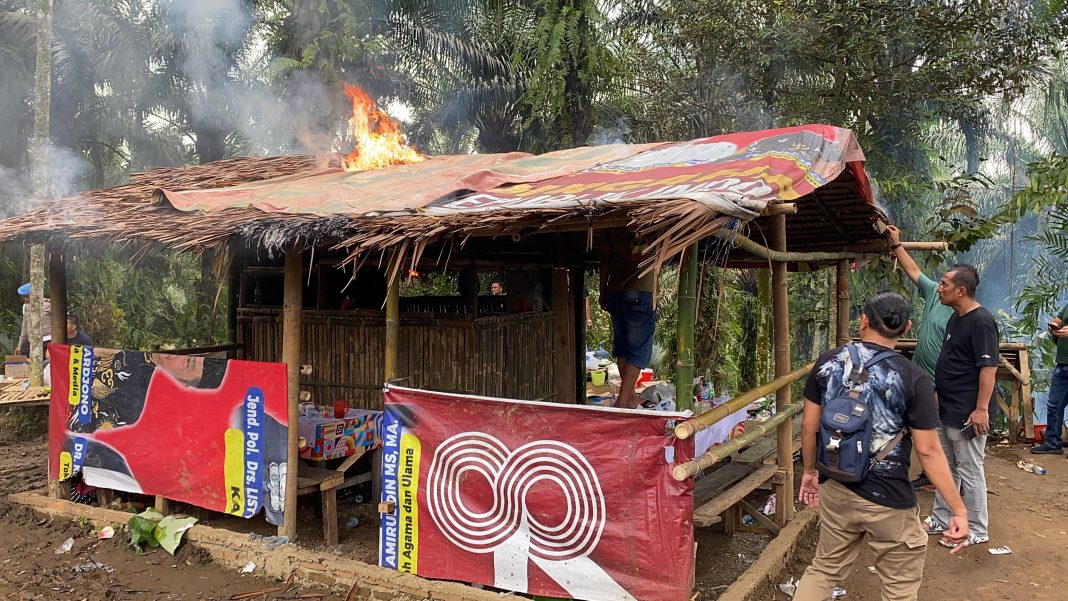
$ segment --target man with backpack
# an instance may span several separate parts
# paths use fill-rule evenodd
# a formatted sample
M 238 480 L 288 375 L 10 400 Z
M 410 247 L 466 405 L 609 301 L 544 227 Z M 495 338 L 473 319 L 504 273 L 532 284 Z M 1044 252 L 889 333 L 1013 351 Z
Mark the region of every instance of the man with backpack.
M 911 304 L 898 294 L 882 292 L 865 301 L 860 326 L 860 340 L 821 354 L 806 383 L 802 428 L 803 473 L 798 500 L 820 508 L 821 530 L 815 557 L 798 584 L 794 601 L 825 601 L 850 572 L 866 534 L 876 556 L 875 567 L 882 583 L 883 601 L 916 601 L 926 554 L 927 536 L 920 524 L 916 495 L 908 479 L 913 444 L 928 477 L 945 499 L 953 514 L 945 533 L 945 540 L 960 543 L 968 538 L 968 513 L 955 485 L 937 433 L 939 417 L 930 380 L 921 368 L 892 350 L 897 340 L 910 329 Z M 951 554 L 965 547 L 958 545 Z

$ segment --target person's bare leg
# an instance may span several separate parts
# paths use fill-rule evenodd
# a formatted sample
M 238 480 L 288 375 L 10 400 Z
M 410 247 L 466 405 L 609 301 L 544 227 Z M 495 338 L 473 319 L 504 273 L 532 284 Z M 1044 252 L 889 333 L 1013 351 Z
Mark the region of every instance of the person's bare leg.
M 639 404 L 639 398 L 635 391 L 635 384 L 640 375 L 641 368 L 629 363 L 624 358 L 617 361 L 620 370 L 621 382 L 621 387 L 617 402 L 617 407 L 628 408 L 636 408 Z

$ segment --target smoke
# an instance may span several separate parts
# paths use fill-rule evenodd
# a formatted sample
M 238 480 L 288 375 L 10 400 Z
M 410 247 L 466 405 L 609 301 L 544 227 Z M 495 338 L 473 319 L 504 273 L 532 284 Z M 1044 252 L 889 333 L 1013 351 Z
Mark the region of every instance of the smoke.
M 595 125 L 586 141 L 586 145 L 591 146 L 597 146 L 613 144 L 624 144 L 629 142 L 631 129 L 630 122 L 626 117 L 618 117 L 614 123 Z
M 33 146 L 30 152 L 31 156 L 38 157 L 48 165 L 47 180 L 47 190 L 45 198 L 36 198 L 29 171 L 25 169 L 16 169 L 0 166 L 0 216 L 6 217 L 28 212 L 49 199 L 67 198 L 78 195 L 79 183 L 88 171 L 88 166 L 81 156 L 67 149 L 50 144 Z
M 242 0 L 186 0 L 172 3 L 168 14 L 168 26 L 181 35 L 183 58 L 179 66 L 190 82 L 187 100 L 196 133 L 214 134 L 220 137 L 237 134 L 245 144 L 244 152 L 250 154 L 324 153 L 331 151 L 340 123 L 328 123 L 323 120 L 337 121 L 332 110 L 338 103 L 340 91 L 324 84 L 317 73 L 299 69 L 283 79 L 275 77 L 285 69 L 268 50 L 265 32 Z

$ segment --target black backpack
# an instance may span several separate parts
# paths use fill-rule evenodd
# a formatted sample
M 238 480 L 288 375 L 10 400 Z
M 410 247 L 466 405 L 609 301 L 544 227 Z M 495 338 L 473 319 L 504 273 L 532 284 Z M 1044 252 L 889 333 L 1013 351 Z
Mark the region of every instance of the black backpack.
M 886 350 L 878 352 L 864 364 L 860 363 L 859 354 L 855 344 L 851 342 L 845 346 L 850 355 L 853 368 L 847 378 L 848 385 L 841 388 L 838 396 L 823 404 L 817 450 L 817 469 L 824 476 L 843 483 L 858 483 L 864 480 L 872 466 L 885 458 L 905 435 L 904 429 L 892 439 L 873 457 L 871 453 L 873 424 L 870 408 L 860 398 L 864 383 L 868 381 L 868 370 L 877 363 L 890 358 L 900 356 L 897 352 Z

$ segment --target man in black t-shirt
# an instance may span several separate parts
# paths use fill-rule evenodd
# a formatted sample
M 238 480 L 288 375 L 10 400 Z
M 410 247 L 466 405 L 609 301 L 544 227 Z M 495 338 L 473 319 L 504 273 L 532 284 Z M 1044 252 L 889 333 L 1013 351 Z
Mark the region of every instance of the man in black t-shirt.
M 954 508 L 946 538 L 955 542 L 967 539 L 968 514 L 955 486 L 937 434 L 939 421 L 930 378 L 919 366 L 899 355 L 870 366 L 859 399 L 868 407 L 874 424 L 870 450 L 873 457 L 901 433 L 905 433 L 883 460 L 874 464 L 863 481 L 852 485 L 820 478 L 815 468 L 819 429 L 824 404 L 840 395 L 853 368 L 848 350 L 840 346 L 821 355 L 806 382 L 802 432 L 804 470 L 798 500 L 820 508 L 820 538 L 812 564 L 798 583 L 793 601 L 826 601 L 832 589 L 847 578 L 866 534 L 876 555 L 875 568 L 882 582 L 883 601 L 915 601 L 919 592 L 926 553 L 927 536 L 920 525 L 917 499 L 908 477 L 913 444 L 928 477 Z M 911 305 L 901 295 L 885 292 L 875 295 L 865 303 L 860 325 L 859 360 L 866 362 L 879 352 L 893 349 L 898 339 L 910 328 Z
M 936 367 L 936 381 L 941 422 L 939 437 L 968 509 L 970 534 L 968 545 L 989 542 L 987 498 L 984 464 L 987 435 L 992 421 L 991 414 L 996 372 L 999 362 L 998 327 L 992 315 L 976 301 L 975 294 L 979 279 L 977 271 L 971 265 L 957 264 L 940 279 L 938 291 L 941 302 L 955 310 L 947 325 L 944 341 Z M 932 511 L 923 524 L 929 534 L 941 534 L 945 529 L 949 515 L 945 499 L 937 493 Z M 953 543 L 943 540 L 942 544 L 948 546 Z

